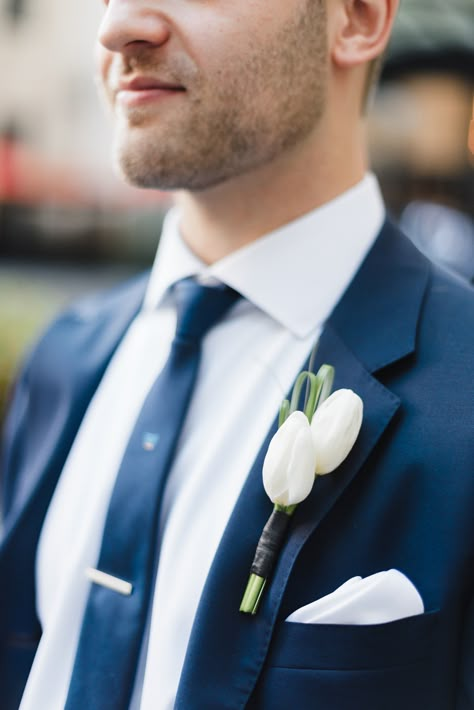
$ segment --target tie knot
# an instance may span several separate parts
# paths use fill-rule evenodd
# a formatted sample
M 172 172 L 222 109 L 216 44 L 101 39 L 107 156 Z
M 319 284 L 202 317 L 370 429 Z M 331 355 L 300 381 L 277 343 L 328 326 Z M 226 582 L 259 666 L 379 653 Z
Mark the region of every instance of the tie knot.
M 241 295 L 231 288 L 223 284 L 215 286 L 208 286 L 200 284 L 190 277 L 179 282 L 174 287 L 177 306 L 177 316 L 176 337 L 180 339 L 197 341 L 201 339 L 238 299 Z

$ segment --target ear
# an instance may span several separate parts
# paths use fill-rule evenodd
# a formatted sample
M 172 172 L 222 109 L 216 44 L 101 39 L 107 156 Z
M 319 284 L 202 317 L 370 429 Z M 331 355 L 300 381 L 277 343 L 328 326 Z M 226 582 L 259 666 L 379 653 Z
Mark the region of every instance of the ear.
M 335 0 L 337 6 L 331 29 L 331 54 L 334 64 L 340 68 L 349 68 L 368 62 L 382 54 L 388 42 L 390 34 L 398 7 L 399 0 Z

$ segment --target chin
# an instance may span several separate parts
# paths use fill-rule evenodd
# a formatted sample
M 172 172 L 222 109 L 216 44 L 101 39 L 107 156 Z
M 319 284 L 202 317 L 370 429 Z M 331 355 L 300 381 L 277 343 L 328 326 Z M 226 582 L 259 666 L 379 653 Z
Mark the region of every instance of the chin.
M 145 188 L 149 188 L 160 187 L 156 184 L 160 171 L 156 169 L 160 162 L 152 141 L 123 140 L 123 136 L 121 140 L 116 140 L 114 148 L 114 163 L 115 169 L 119 176 L 128 183 L 136 187 Z
M 121 176 L 130 184 L 141 188 L 158 189 L 163 191 L 186 190 L 194 192 L 202 192 L 209 190 L 271 162 L 282 149 L 281 140 L 265 141 L 261 135 L 253 136 L 247 134 L 238 141 L 232 139 L 232 132 L 201 135 L 195 132 L 191 141 L 190 134 L 183 131 L 137 131 L 124 129 L 118 132 L 115 143 L 115 163 Z M 183 141 L 183 133 L 189 137 Z
M 163 151 L 158 151 L 155 144 L 145 149 L 137 150 L 135 145 L 133 150 L 127 149 L 123 146 L 116 151 L 115 162 L 117 172 L 127 183 L 138 188 L 155 189 L 165 191 L 183 190 L 200 191 L 210 188 L 224 181 L 226 177 L 222 172 L 222 167 L 217 171 L 207 165 L 203 165 L 198 156 L 191 158 L 173 150 Z

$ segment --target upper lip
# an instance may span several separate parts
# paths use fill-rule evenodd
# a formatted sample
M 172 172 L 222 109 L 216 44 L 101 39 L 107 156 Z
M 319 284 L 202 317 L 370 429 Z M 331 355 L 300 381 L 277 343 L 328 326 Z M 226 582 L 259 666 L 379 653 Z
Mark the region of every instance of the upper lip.
M 124 78 L 126 77 L 120 79 L 118 85 L 118 91 L 139 91 L 155 89 L 170 90 L 184 90 L 184 87 L 178 84 L 151 77 L 143 76 L 134 76 L 136 77 Z

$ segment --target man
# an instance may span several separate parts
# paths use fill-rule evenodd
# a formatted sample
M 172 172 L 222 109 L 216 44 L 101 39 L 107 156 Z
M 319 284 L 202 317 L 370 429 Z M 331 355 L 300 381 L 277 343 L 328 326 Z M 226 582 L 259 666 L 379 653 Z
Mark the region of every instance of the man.
M 101 80 L 116 121 L 115 151 L 122 171 L 134 184 L 177 190 L 177 209 L 168 217 L 152 276 L 73 308 L 55 323 L 34 352 L 17 387 L 6 431 L 3 458 L 5 524 L 1 563 L 2 706 L 54 710 L 80 708 L 287 709 L 417 708 L 465 710 L 474 707 L 472 372 L 473 312 L 471 291 L 434 269 L 387 221 L 374 177 L 366 174 L 362 105 L 370 65 L 385 48 L 397 5 L 396 0 L 260 0 L 245 3 L 155 0 L 108 0 L 99 35 Z M 262 488 L 261 469 L 281 401 L 307 363 L 335 365 L 337 387 L 353 388 L 364 401 L 364 421 L 355 447 L 338 471 L 319 480 L 295 515 L 256 616 L 238 612 L 256 545 L 272 507 Z M 176 374 L 174 329 L 181 338 L 180 286 L 191 276 L 215 291 L 223 283 L 241 296 L 203 339 L 201 364 L 173 458 L 159 496 L 142 495 L 153 478 L 134 462 L 159 453 L 175 396 L 156 397 L 156 423 L 140 426 L 151 397 Z M 134 567 L 133 575 L 121 575 L 102 561 L 110 554 Z M 144 545 L 152 546 L 146 564 L 136 564 Z M 159 503 L 155 525 L 146 524 L 155 500 Z M 145 576 L 153 580 L 142 605 Z

